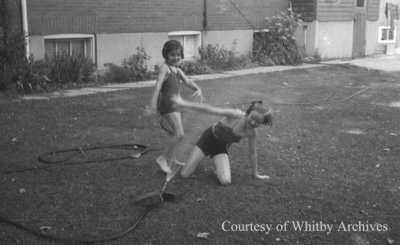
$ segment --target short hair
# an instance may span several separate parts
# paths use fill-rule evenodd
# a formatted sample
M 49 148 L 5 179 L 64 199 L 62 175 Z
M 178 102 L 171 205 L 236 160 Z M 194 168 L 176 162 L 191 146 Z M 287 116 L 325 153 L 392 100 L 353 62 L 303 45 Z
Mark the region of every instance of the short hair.
M 174 50 L 180 49 L 181 50 L 181 54 L 182 60 L 184 57 L 183 51 L 183 47 L 182 45 L 179 41 L 175 40 L 168 40 L 164 45 L 162 51 L 162 57 L 163 55 L 164 59 L 167 59 L 168 53 Z
M 272 116 L 271 109 L 265 106 L 264 105 L 262 100 L 258 100 L 258 101 L 252 101 L 249 107 L 246 111 L 246 116 L 247 116 L 253 111 L 255 111 L 259 113 L 264 116 L 263 121 L 262 123 L 268 125 L 266 124 L 271 125 L 272 123 Z

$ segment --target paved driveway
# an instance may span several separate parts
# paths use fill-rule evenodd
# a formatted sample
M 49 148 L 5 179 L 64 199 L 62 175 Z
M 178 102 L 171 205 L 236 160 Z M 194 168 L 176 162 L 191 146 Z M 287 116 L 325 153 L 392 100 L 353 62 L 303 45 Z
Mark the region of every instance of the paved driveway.
M 380 70 L 388 72 L 399 72 L 400 70 L 400 53 L 399 55 L 395 55 L 385 56 L 384 55 L 365 58 L 356 59 L 347 61 L 339 61 L 339 60 L 324 62 L 325 63 L 350 63 L 350 64 L 366 68 Z

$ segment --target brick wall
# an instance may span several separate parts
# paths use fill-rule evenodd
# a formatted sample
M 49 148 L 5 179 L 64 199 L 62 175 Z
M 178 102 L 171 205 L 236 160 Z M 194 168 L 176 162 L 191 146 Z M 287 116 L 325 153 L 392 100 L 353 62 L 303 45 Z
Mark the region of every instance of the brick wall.
M 287 9 L 289 5 L 287 0 L 249 0 L 245 1 L 239 0 L 207 0 L 208 6 L 207 10 L 208 16 L 208 21 L 209 25 L 206 27 L 210 30 L 222 30 L 245 29 L 258 29 L 262 27 L 263 20 L 267 17 L 270 17 L 278 13 Z
M 204 12 L 204 0 L 67 0 L 28 0 L 28 8 L 29 30 L 31 35 L 43 35 L 61 33 L 124 33 L 147 32 L 165 32 L 187 30 L 203 30 Z M 258 28 L 262 19 L 287 8 L 288 0 L 250 0 L 246 1 L 236 0 L 207 0 L 207 30 L 226 30 Z
M 5 1 L 4 3 L 7 10 L 10 31 L 15 32 L 21 32 L 22 30 L 22 24 L 21 7 L 19 3 L 19 1 Z M 1 22 L 5 21 L 4 16 L 1 16 L 0 19 Z M 3 30 L 1 30 L 0 33 L 3 33 Z

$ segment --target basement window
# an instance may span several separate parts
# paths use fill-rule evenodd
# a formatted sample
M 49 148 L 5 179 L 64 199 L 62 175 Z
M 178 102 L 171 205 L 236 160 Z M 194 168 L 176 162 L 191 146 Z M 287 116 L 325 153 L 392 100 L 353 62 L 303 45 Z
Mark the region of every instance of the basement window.
M 175 40 L 179 41 L 182 45 L 184 50 L 184 58 L 189 60 L 194 58 L 199 57 L 198 48 L 200 47 L 201 43 L 201 32 L 199 31 L 181 31 L 177 32 L 172 32 L 168 33 L 168 39 L 171 40 Z
M 44 37 L 45 51 L 45 55 L 50 57 L 56 55 L 60 55 L 65 51 L 68 55 L 72 55 L 74 53 L 78 53 L 82 54 L 87 58 L 91 59 L 95 62 L 94 47 L 94 35 L 88 34 L 59 34 L 55 35 L 49 35 Z
M 395 43 L 396 41 L 396 27 L 393 28 L 393 29 L 389 26 L 380 26 L 379 29 L 379 43 Z

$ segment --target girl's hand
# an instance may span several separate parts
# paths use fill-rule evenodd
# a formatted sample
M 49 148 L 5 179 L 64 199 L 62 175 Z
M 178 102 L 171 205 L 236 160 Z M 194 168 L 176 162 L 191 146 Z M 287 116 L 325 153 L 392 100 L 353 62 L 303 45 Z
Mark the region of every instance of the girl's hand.
M 191 95 L 194 97 L 195 97 L 195 101 L 199 103 L 203 103 L 204 102 L 204 98 L 202 94 L 202 90 L 200 89 L 199 89 Z
M 254 177 L 262 180 L 269 179 L 270 179 L 270 176 L 266 175 L 261 175 L 257 173 L 256 174 L 255 172 Z

